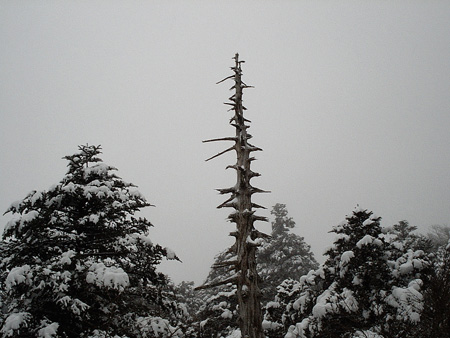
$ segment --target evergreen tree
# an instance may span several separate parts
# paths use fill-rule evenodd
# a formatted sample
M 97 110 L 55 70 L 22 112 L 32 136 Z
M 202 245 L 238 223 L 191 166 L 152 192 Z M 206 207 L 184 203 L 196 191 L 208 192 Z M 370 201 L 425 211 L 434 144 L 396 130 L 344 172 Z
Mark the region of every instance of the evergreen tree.
M 430 232 L 427 233 L 427 236 L 431 242 L 435 251 L 437 251 L 442 247 L 446 245 L 450 239 L 450 226 L 448 225 L 442 225 L 436 224 L 430 226 Z
M 12 204 L 8 211 L 18 216 L 6 224 L 3 236 L 0 269 L 0 276 L 4 295 L 1 333 L 6 337 L 164 337 L 181 337 L 181 332 L 175 328 L 177 314 L 182 315 L 182 309 L 174 300 L 166 276 L 155 270 L 162 258 L 176 259 L 175 254 L 171 250 L 152 243 L 148 236 L 151 224 L 147 219 L 134 216 L 140 209 L 150 205 L 133 185 L 124 181 L 115 174 L 116 169 L 103 163 L 99 157 L 101 146 L 79 146 L 79 152 L 65 158 L 68 162 L 68 171 L 62 180 L 47 191 L 33 191 L 21 201 Z
M 272 208 L 271 213 L 275 218 L 272 224 L 272 229 L 271 238 L 262 245 L 257 255 L 259 274 L 262 280 L 261 285 L 264 303 L 274 298 L 277 286 L 287 279 L 299 280 L 301 276 L 306 275 L 309 271 L 318 268 L 318 263 L 316 261 L 309 245 L 305 242 L 303 237 L 290 232 L 295 226 L 295 221 L 290 217 L 288 217 L 288 211 L 285 204 L 278 203 Z
M 410 337 L 413 329 L 420 319 L 420 314 L 423 307 L 421 287 L 423 283 L 421 276 L 425 273 L 429 263 L 423 251 L 408 249 L 400 242 L 391 240 L 381 231 L 380 218 L 358 206 L 346 220 L 331 231 L 337 235 L 333 246 L 325 253 L 328 257 L 322 266 L 302 277 L 300 281 L 289 286 L 291 290 L 286 290 L 286 286 L 282 286 L 276 299 L 283 298 L 284 312 L 270 323 L 270 327 L 282 327 L 288 331 L 285 338 L 304 337 L 362 337 L 366 336 L 381 337 Z
M 417 230 L 417 226 L 410 225 L 408 221 L 404 220 L 398 222 L 398 223 L 387 229 L 387 233 L 393 235 L 393 241 L 401 242 L 405 248 L 416 250 L 422 250 L 428 253 L 433 251 L 433 244 L 431 239 L 426 237 L 423 235 L 413 233 Z
M 424 309 L 421 316 L 421 320 L 416 334 L 411 337 L 422 338 L 432 338 L 436 337 L 445 338 L 450 338 L 450 239 L 447 244 L 440 247 L 436 253 L 433 266 L 428 277 L 429 280 L 425 287 L 424 294 Z

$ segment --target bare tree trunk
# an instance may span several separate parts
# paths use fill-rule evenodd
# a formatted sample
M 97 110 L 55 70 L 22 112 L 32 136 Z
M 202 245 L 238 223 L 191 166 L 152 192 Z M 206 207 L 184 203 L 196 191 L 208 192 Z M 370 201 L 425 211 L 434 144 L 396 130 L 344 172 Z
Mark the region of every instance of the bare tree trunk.
M 266 236 L 255 229 L 254 222 L 258 220 L 267 221 L 265 217 L 254 215 L 253 208 L 264 208 L 251 202 L 251 198 L 254 193 L 267 192 L 254 187 L 249 183 L 252 177 L 261 176 L 257 173 L 252 172 L 250 166 L 254 158 L 250 156 L 253 151 L 260 151 L 261 149 L 252 145 L 247 141 L 252 137 L 247 132 L 249 120 L 245 119 L 243 113 L 246 108 L 242 104 L 243 89 L 248 87 L 241 79 L 242 74 L 241 65 L 244 61 L 239 61 L 239 55 L 235 54 L 235 66 L 231 68 L 235 73 L 220 82 L 233 78 L 235 83 L 231 89 L 235 89 L 235 94 L 229 98 L 231 102 L 226 104 L 231 105 L 234 114 L 229 123 L 234 126 L 236 131 L 235 137 L 230 137 L 208 140 L 203 142 L 222 141 L 234 141 L 235 145 L 207 160 L 209 160 L 235 149 L 237 156 L 237 164 L 226 167 L 235 169 L 237 174 L 237 181 L 234 187 L 226 189 L 218 189 L 221 194 L 232 193 L 230 197 L 217 208 L 230 207 L 236 209 L 229 217 L 229 221 L 236 223 L 236 231 L 229 235 L 236 236 L 236 242 L 232 248 L 236 255 L 236 259 L 225 264 L 235 265 L 236 273 L 232 280 L 236 283 L 239 309 L 239 322 L 242 338 L 264 338 L 262 327 L 261 293 L 258 283 L 258 276 L 256 268 L 256 251 L 262 238 Z M 229 280 L 217 284 L 224 284 L 230 282 Z

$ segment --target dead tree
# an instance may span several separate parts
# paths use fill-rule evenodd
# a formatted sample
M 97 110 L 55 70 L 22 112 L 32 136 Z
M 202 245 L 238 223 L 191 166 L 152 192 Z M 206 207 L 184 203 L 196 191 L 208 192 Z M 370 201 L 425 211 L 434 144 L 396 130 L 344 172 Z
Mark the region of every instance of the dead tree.
M 236 130 L 235 137 L 226 137 L 207 140 L 202 142 L 229 141 L 234 142 L 232 146 L 206 160 L 208 161 L 230 151 L 235 151 L 237 156 L 237 163 L 226 167 L 237 171 L 237 182 L 233 187 L 224 189 L 217 189 L 220 194 L 231 194 L 227 200 L 218 206 L 218 208 L 230 207 L 235 210 L 227 217 L 231 222 L 236 223 L 236 231 L 229 233 L 236 238 L 236 243 L 229 249 L 236 254 L 233 260 L 222 262 L 219 266 L 229 266 L 235 270 L 233 277 L 211 285 L 205 285 L 199 288 L 206 288 L 230 283 L 235 283 L 237 287 L 237 293 L 239 312 L 239 326 L 243 338 L 263 338 L 261 305 L 260 301 L 261 295 L 256 267 L 256 251 L 263 239 L 268 236 L 256 230 L 254 226 L 255 221 L 267 221 L 266 217 L 255 215 L 254 209 L 263 207 L 252 202 L 252 194 L 266 192 L 251 185 L 250 179 L 261 175 L 251 170 L 251 162 L 256 159 L 250 155 L 254 152 L 263 150 L 247 142 L 252 137 L 247 132 L 250 121 L 244 118 L 243 94 L 243 90 L 250 87 L 243 82 L 241 65 L 244 61 L 239 61 L 239 54 L 234 56 L 235 66 L 231 68 L 234 74 L 218 82 L 220 83 L 226 80 L 234 80 L 234 84 L 230 90 L 234 90 L 234 94 L 229 98 L 230 102 L 224 103 L 231 106 L 234 115 L 229 122 Z

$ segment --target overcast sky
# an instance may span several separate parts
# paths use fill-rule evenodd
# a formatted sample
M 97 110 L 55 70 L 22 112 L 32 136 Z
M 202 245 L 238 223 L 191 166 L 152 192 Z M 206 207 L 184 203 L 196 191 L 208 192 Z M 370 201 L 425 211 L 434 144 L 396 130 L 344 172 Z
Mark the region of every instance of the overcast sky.
M 184 263 L 168 262 L 160 267 L 176 281 L 193 280 L 199 285 L 206 276 L 216 254 L 233 243 L 228 234 L 235 226 L 225 220 L 230 210 L 215 209 L 225 199 L 213 189 L 234 186 L 235 171 L 225 171 L 226 166 L 236 161 L 232 152 L 207 163 L 203 160 L 226 148 L 227 144 L 201 144 L 204 139 L 234 135 L 234 129 L 227 124 L 231 115 L 223 104 L 229 96 L 231 83 L 214 84 L 231 73 L 232 58 L 237 51 L 246 62 L 243 66 L 245 82 L 256 87 L 243 93 L 248 117 L 252 122 L 253 144 L 264 149 L 252 165 L 262 176 L 253 180 L 254 185 L 273 193 L 255 196 L 254 201 L 270 208 L 260 214 L 267 216 L 274 203 L 284 203 L 297 224 L 296 233 L 306 238 L 320 262 L 324 247 L 332 244 L 331 227 L 341 222 L 358 204 L 383 218 L 382 226 L 390 226 L 404 218 L 424 232 L 430 224 L 450 224 L 450 1 L 350 1 L 0 1 L 0 210 L 5 211 L 11 202 L 23 198 L 31 189 L 44 190 L 61 180 L 66 171 L 66 161 L 62 157 L 76 152 L 79 144 L 102 144 L 104 162 L 118 168 L 121 178 L 136 184 L 154 207 L 143 213 L 155 225 L 151 233 L 152 240 L 175 250 Z M 270 232 L 270 224 L 260 224 L 259 229 Z M 12 217 L 6 214 L 1 220 L 3 226 Z

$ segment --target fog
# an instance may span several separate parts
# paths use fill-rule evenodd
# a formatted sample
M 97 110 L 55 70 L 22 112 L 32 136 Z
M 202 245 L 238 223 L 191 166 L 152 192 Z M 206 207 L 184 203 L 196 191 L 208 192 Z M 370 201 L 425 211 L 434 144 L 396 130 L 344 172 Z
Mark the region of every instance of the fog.
M 243 93 L 247 117 L 251 122 L 252 143 L 264 150 L 255 154 L 258 160 L 251 165 L 262 176 L 253 180 L 255 185 L 272 193 L 255 196 L 255 202 L 268 208 L 259 214 L 270 217 L 271 206 L 283 202 L 298 225 L 293 232 L 305 237 L 320 262 L 325 247 L 332 244 L 331 227 L 342 221 L 358 204 L 382 217 L 382 226 L 390 226 L 405 219 L 425 233 L 429 225 L 450 223 L 450 132 L 450 3 L 442 1 L 414 1 L 378 2 L 344 1 L 211 2 L 201 1 L 141 2 L 109 1 L 63 2 L 52 1 L 16 2 L 1 1 L 0 9 L 0 141 L 1 174 L 0 209 L 5 212 L 11 202 L 23 198 L 29 191 L 46 189 L 63 178 L 67 163 L 62 157 L 76 152 L 79 144 L 102 144 L 104 162 L 119 168 L 118 175 L 137 186 L 153 206 L 142 212 L 154 225 L 150 235 L 153 241 L 173 249 L 183 262 L 164 262 L 161 267 L 174 281 L 193 280 L 199 285 L 206 276 L 216 254 L 232 244 L 233 239 L 227 235 L 235 225 L 226 221 L 229 210 L 215 209 L 225 199 L 213 189 L 234 186 L 235 172 L 224 168 L 235 161 L 235 155 L 230 153 L 208 162 L 203 160 L 226 148 L 226 144 L 202 144 L 201 140 L 234 135 L 234 128 L 228 124 L 231 114 L 223 104 L 231 94 L 230 83 L 214 84 L 231 73 L 232 58 L 237 51 L 243 61 L 244 82 L 255 87 Z M 270 224 L 260 223 L 258 229 L 270 233 Z M 1 218 L 2 227 L 12 216 L 8 214 Z

